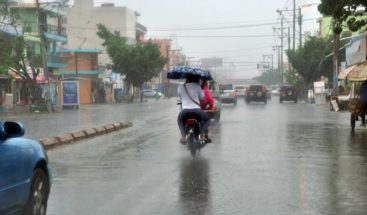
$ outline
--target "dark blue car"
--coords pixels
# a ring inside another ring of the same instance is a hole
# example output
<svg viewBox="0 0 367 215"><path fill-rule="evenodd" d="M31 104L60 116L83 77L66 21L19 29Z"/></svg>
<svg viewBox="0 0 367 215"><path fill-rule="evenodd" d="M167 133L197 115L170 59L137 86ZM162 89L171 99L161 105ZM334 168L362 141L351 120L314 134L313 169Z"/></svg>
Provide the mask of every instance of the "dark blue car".
<svg viewBox="0 0 367 215"><path fill-rule="evenodd" d="M0 215L7 215L19 214L26 215L42 215L46 214L48 196L49 196L51 176L46 153L42 145L35 141L29 139L21 138L24 134L24 128L20 123L12 122L7 122L3 123L0 123Z"/></svg>

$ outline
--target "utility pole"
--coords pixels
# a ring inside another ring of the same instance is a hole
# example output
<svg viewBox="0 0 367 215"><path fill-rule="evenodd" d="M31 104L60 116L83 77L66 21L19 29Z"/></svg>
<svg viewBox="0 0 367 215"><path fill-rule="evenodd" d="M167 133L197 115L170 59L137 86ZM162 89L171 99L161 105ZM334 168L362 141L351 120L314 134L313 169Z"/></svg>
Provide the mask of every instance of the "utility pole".
<svg viewBox="0 0 367 215"><path fill-rule="evenodd" d="M277 60L278 58L278 63L277 70L278 68L279 76L281 77L280 69L281 65L280 67L281 63L280 58L281 55L280 50L280 46L273 46L273 51L277 51L277 56L278 54ZM279 80L279 82L282 82L280 78Z"/></svg>
<svg viewBox="0 0 367 215"><path fill-rule="evenodd" d="M280 12L281 16L281 48L280 46L281 52L281 63L280 67L281 73L282 84L284 83L284 79L283 74L284 76L283 72L284 74L283 68L284 64L283 66L283 52L284 40L283 42L284 36L284 30L283 26L284 22L284 18L282 12Z"/></svg>
<svg viewBox="0 0 367 215"><path fill-rule="evenodd" d="M295 25L296 27L296 0L293 0L293 50L295 50L295 43L296 35L295 37L296 32L295 27L296 29Z"/></svg>
<svg viewBox="0 0 367 215"><path fill-rule="evenodd" d="M302 47L302 21L303 17L302 16L302 11L300 6L299 9L299 15L298 19L299 29L299 43L300 41L299 47Z"/></svg>
<svg viewBox="0 0 367 215"><path fill-rule="evenodd" d="M271 58L271 70L273 73L274 68L273 59L273 54L271 54L267 55L263 54L263 60L265 63L265 59L266 57Z"/></svg>
<svg viewBox="0 0 367 215"><path fill-rule="evenodd" d="M288 50L291 50L291 40L290 31L290 27L288 27Z"/></svg>
<svg viewBox="0 0 367 215"><path fill-rule="evenodd" d="M39 0L36 0L36 4L37 10L39 29L40 45L40 49L41 53L42 63L44 74L45 79L47 83L47 97L46 95L47 108L49 112L52 112L53 108L52 106L51 95L50 82L47 65L47 57L46 40L44 34L46 30L46 18L45 14L41 11L40 4Z"/></svg>
<svg viewBox="0 0 367 215"><path fill-rule="evenodd" d="M333 83L335 89L337 86L337 81L336 77L338 76L339 72L339 55L340 39L340 35L334 32L333 35L334 46L333 63L333 73L334 71L333 80L334 78Z"/></svg>

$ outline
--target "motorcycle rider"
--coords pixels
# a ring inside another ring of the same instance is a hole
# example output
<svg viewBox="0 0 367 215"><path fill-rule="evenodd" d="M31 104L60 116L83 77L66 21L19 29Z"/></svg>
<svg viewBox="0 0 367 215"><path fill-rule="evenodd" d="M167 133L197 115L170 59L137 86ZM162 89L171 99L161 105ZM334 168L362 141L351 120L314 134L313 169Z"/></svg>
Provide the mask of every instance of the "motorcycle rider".
<svg viewBox="0 0 367 215"><path fill-rule="evenodd" d="M201 138L206 142L212 142L208 136L207 132L209 124L209 120L206 113L201 108L200 103L204 98L204 94L199 83L200 79L197 75L188 74L186 77L186 82L178 87L178 94L181 100L181 105L182 109L178 116L177 122L181 133L180 143L185 144L186 142L186 138L184 121L186 116L189 114L194 116L197 121L201 122L200 130Z"/></svg>

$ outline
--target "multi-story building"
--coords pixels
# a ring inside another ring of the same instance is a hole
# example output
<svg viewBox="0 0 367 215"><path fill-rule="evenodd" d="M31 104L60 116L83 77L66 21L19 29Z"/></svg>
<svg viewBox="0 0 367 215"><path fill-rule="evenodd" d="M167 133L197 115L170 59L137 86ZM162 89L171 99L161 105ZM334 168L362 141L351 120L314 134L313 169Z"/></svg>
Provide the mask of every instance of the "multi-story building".
<svg viewBox="0 0 367 215"><path fill-rule="evenodd" d="M100 6L94 6L93 0L74 0L74 5L69 10L67 18L67 24L68 46L70 49L87 48L94 48L104 50L103 44L103 40L98 37L97 32L97 24L103 24L112 32L116 31L120 32L120 35L128 39L128 43L133 44L143 39L147 31L146 27L136 21L140 15L136 12L126 7L120 7L116 6L112 3L105 3ZM111 61L106 51L103 51L99 57L99 64L104 65L111 64Z"/></svg>
<svg viewBox="0 0 367 215"><path fill-rule="evenodd" d="M67 58L66 67L55 74L59 80L58 82L59 92L61 92L61 80L78 80L79 84L79 101L81 105L85 104L98 103L105 100L104 95L103 97L104 91L103 93L104 88L101 88L99 84L100 82L99 76L101 72L98 69L98 56L101 51L96 49L67 49L62 52L66 60ZM59 103L60 105L62 102L61 94L58 95Z"/></svg>
<svg viewBox="0 0 367 215"><path fill-rule="evenodd" d="M42 22L45 23L45 28L44 37L46 42L47 62L48 71L51 76L54 72L66 67L65 63L60 52L65 46L67 43L66 28L62 25L65 19L64 8L62 5L50 3L51 4L41 4L40 14ZM18 16L18 22L22 27L25 41L29 43L29 45L33 46L35 53L40 53L40 46L41 38L39 34L39 26L40 26L37 8L37 5L34 3L20 3L11 7L11 9L16 11Z"/></svg>
<svg viewBox="0 0 367 215"><path fill-rule="evenodd" d="M46 86L44 84L48 83L51 91L51 99L56 106L57 104L57 83L53 78L53 74L66 67L65 60L61 51L67 43L66 29L63 25L65 18L64 7L61 3L55 2L51 2L49 3L41 4L39 10L36 3L19 3L11 5L11 9L17 14L17 22L23 31L23 36L28 45L36 55L41 53L41 37L43 37L45 41L46 61L48 74L44 74L42 67L37 69L41 72L37 80L39 81L41 86L45 89ZM23 103L23 97L26 97L26 93L20 93L14 93L17 101L17 103ZM20 79L18 86L18 91L27 88ZM44 34L40 36L40 26L44 25ZM49 76L49 82L44 78Z"/></svg>
<svg viewBox="0 0 367 215"><path fill-rule="evenodd" d="M112 3L105 3L99 6L95 6L93 0L74 0L74 4L69 9L67 20L68 49L96 49L101 50L98 63L101 73L99 76L104 83L106 88L106 102L114 102L114 89L129 88L128 86L124 86L123 79L115 80L113 72L120 72L118 71L112 71L109 69L112 62L103 44L103 40L97 35L97 24L103 24L112 32L118 31L122 37L126 37L128 44L134 44L143 41L147 31L146 27L136 21L140 15L136 12L126 7L122 7L116 6Z"/></svg>

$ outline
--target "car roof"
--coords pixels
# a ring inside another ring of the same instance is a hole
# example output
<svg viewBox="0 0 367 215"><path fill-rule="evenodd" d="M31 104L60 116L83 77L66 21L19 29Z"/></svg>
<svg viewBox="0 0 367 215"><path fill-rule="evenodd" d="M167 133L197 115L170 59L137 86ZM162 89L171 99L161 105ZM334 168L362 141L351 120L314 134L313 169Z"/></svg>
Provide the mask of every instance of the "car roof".
<svg viewBox="0 0 367 215"><path fill-rule="evenodd" d="M249 87L257 86L261 86L261 87L266 85L256 84L251 84L253 85L249 85Z"/></svg>

